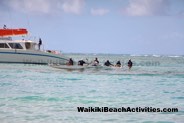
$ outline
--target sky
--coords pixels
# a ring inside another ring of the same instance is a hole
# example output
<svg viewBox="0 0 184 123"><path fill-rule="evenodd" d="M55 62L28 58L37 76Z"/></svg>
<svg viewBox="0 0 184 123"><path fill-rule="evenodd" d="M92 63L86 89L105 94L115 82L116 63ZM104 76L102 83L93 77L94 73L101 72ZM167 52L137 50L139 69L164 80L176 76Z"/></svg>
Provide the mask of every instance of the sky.
<svg viewBox="0 0 184 123"><path fill-rule="evenodd" d="M65 53L96 53L119 54L149 54L172 55L184 55L184 0L0 0L0 25L2 28L4 24L9 28L24 28L28 29L30 38L37 40L40 36L44 45L44 49L59 50Z"/></svg>

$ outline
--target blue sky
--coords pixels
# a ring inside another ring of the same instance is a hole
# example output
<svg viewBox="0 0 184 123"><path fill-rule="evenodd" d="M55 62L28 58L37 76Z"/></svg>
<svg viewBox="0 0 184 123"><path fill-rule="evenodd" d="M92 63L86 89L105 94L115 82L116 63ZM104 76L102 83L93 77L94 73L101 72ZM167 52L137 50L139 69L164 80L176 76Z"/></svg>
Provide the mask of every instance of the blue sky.
<svg viewBox="0 0 184 123"><path fill-rule="evenodd" d="M31 36L41 37L43 41L45 49L53 49L60 50L66 53L102 53L125 54L147 54L184 55L184 0L0 0L0 24L3 28L4 23L10 28L27 28Z"/></svg>

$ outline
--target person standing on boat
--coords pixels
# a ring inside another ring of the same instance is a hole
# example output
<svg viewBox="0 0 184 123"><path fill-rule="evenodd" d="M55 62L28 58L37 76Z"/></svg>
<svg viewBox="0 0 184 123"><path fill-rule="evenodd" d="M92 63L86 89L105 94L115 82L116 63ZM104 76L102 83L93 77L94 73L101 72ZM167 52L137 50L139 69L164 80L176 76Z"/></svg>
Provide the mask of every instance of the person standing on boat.
<svg viewBox="0 0 184 123"><path fill-rule="evenodd" d="M40 37L39 40L38 47L40 51L41 44L42 46L42 41Z"/></svg>
<svg viewBox="0 0 184 123"><path fill-rule="evenodd" d="M106 66L115 66L109 62L109 60L108 60L103 64Z"/></svg>
<svg viewBox="0 0 184 123"><path fill-rule="evenodd" d="M128 62L128 66L130 70L133 64L131 60L131 58Z"/></svg>
<svg viewBox="0 0 184 123"><path fill-rule="evenodd" d="M3 29L7 29L7 26L5 25L4 24Z"/></svg>

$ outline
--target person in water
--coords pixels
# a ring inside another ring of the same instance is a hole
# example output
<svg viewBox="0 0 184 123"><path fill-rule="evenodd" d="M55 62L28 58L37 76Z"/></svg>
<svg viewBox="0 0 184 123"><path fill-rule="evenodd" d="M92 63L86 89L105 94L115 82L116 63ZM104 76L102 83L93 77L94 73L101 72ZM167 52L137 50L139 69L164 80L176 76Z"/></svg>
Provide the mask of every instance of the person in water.
<svg viewBox="0 0 184 123"><path fill-rule="evenodd" d="M86 62L83 60L79 60L78 63L78 65L83 66Z"/></svg>
<svg viewBox="0 0 184 123"><path fill-rule="evenodd" d="M133 64L131 60L131 58L128 62L128 66L130 70Z"/></svg>
<svg viewBox="0 0 184 123"><path fill-rule="evenodd" d="M119 61L118 60L115 66L117 67L121 67L121 62Z"/></svg>
<svg viewBox="0 0 184 123"><path fill-rule="evenodd" d="M108 60L103 64L106 66L115 66L109 62L109 60Z"/></svg>
<svg viewBox="0 0 184 123"><path fill-rule="evenodd" d="M99 65L98 57L97 59L96 57L93 63L93 66L95 66Z"/></svg>
<svg viewBox="0 0 184 123"><path fill-rule="evenodd" d="M71 59L73 58L70 58L67 64L68 66L69 64L69 66L74 64L73 60Z"/></svg>

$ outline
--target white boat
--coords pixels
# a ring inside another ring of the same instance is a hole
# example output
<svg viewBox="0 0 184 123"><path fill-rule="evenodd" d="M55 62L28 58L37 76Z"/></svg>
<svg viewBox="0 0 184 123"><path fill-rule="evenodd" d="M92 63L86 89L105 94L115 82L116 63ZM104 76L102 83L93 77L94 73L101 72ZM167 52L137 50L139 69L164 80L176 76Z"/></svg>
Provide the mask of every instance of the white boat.
<svg viewBox="0 0 184 123"><path fill-rule="evenodd" d="M39 50L38 47L39 44L35 41L22 39L23 40L12 40L12 37L15 36L21 35L25 35L28 33L26 29L0 29L0 63L11 63L30 64L66 64L64 63L68 62L69 58L66 57L59 52L49 50L45 51L43 50Z"/></svg>

